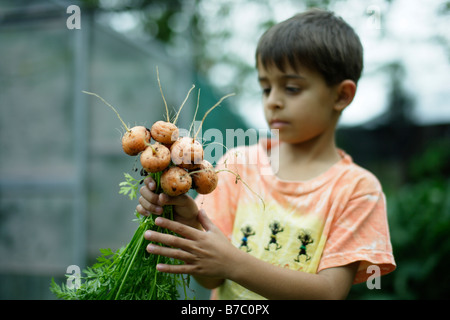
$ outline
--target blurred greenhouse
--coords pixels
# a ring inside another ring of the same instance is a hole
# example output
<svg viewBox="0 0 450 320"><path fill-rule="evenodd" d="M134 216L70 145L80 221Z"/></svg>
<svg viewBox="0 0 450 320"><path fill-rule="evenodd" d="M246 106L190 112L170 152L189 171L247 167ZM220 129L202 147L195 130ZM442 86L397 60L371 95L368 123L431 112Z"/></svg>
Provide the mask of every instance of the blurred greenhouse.
<svg viewBox="0 0 450 320"><path fill-rule="evenodd" d="M136 202L118 194L124 172L132 172L136 161L122 152L120 139L123 128L115 113L99 99L82 93L83 89L98 94L115 107L127 124L149 125L165 116L164 105L158 85L156 67L160 74L162 88L171 111L175 113L193 84L202 91L197 119L224 94L236 92L236 98L228 100L209 117L202 128L232 129L264 126L254 112L259 108L259 95L252 61L257 38L264 28L299 11L316 6L339 11L356 2L351 0L282 1L285 11L273 0L257 1L193 0L156 0L124 1L92 0L77 1L39 0L0 0L0 115L0 299L55 299L49 289L51 277L63 282L68 265L87 266L95 260L101 248L117 249L128 242L136 229L133 219ZM450 278L446 272L450 267L450 106L450 40L449 27L450 1L431 1L436 19L435 34L419 37L410 43L436 55L425 66L431 72L422 72L413 58L407 46L402 53L392 51L387 40L398 43L398 38L388 38L395 19L390 14L406 3L401 0L358 1L354 12L360 19L351 20L369 49L365 72L362 79L361 100L355 101L355 110L364 116L357 121L346 120L338 130L338 144L354 157L355 161L375 173L380 179L387 194L390 229L398 270L381 279L381 289L369 290L364 283L353 288L350 299L450 299ZM191 95L180 117L179 126L188 129L194 118L197 93ZM256 24L256 30L245 39L246 26L234 22L241 6L248 6L246 23ZM81 7L81 29L68 29L69 5ZM368 33L360 28L379 8L381 27ZM193 283L196 298L207 299L209 293ZM369 100L384 105L376 112L363 107ZM236 51L224 48L233 44ZM368 40L379 41L373 47ZM239 55L245 48L247 56Z"/></svg>
<svg viewBox="0 0 450 320"><path fill-rule="evenodd" d="M137 225L133 221L136 203L118 195L118 184L124 180L123 172L132 172L135 160L122 153L120 139L123 129L117 115L97 98L83 94L82 90L95 92L116 107L124 121L130 124L150 125L165 115L164 105L158 86L156 72L157 66L169 108L178 108L193 83L197 84L188 52L184 57L171 58L159 42L142 45L97 22L90 10L82 10L82 26L80 30L71 30L66 27L67 7L56 1L0 1L0 55L6 58L0 70L1 92L1 120L0 213L0 299L40 299L53 298L49 290L51 277L63 279L68 265L77 265L83 268L97 256L100 248L118 248L128 243ZM193 115L192 100L185 105L179 124L181 128L189 128ZM212 104L213 95L206 86L202 86L204 94L201 102ZM20 128L19 133L14 135L16 128Z"/></svg>

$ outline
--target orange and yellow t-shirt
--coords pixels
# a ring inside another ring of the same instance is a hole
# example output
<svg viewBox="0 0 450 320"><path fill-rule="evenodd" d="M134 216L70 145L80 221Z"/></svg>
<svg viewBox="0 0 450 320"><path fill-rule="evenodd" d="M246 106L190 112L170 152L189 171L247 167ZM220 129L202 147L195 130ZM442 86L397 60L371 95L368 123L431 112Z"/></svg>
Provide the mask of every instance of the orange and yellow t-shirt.
<svg viewBox="0 0 450 320"><path fill-rule="evenodd" d="M380 183L374 175L354 163L349 155L340 149L341 160L324 173L310 181L286 181L278 178L271 166L267 151L276 143L266 140L250 147L238 147L228 152L217 164L217 170L230 170L236 174L225 171L219 172L219 184L212 194L198 196L196 200L200 207L205 209L207 214L236 247L260 259L285 268L311 273L316 273L327 268L342 266L360 260L359 268L353 283L365 282L371 274L366 271L371 264L379 266L381 275L392 272L395 268L387 220L385 198ZM227 279L213 294L213 299L261 299L262 297Z"/></svg>

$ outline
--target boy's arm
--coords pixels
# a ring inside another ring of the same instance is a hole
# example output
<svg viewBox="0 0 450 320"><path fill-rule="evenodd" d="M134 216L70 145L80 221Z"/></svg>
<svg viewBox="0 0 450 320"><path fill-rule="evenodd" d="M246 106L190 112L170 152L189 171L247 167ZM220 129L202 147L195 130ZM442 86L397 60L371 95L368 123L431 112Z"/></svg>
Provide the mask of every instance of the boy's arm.
<svg viewBox="0 0 450 320"><path fill-rule="evenodd" d="M225 279L221 278L215 278L198 276L194 276L195 280L203 287L210 290L214 289L218 287L223 283Z"/></svg>
<svg viewBox="0 0 450 320"><path fill-rule="evenodd" d="M210 289L220 285L224 279L230 279L252 291L269 299L344 299L347 295L353 282L354 277L359 263L354 263L346 266L326 269L316 274L305 273L276 266L258 259L234 247L218 228L209 219L201 209L198 218L205 231L196 230L180 223L160 218L156 219L155 223L159 226L170 229L184 238L154 232L146 233L145 237L149 240L162 243L169 247L153 245L148 246L149 252L185 261L185 265L158 265L157 269L162 272L191 274L203 285Z"/></svg>
<svg viewBox="0 0 450 320"><path fill-rule="evenodd" d="M317 274L313 274L284 268L262 261L240 250L235 260L240 262L241 267L234 269L230 279L238 283L246 288L263 296L269 299L288 300L296 299L294 300L306 299L311 300L318 299L322 300L335 299L345 299L352 285L359 263L353 263L349 265L340 267L326 269L321 271Z"/></svg>

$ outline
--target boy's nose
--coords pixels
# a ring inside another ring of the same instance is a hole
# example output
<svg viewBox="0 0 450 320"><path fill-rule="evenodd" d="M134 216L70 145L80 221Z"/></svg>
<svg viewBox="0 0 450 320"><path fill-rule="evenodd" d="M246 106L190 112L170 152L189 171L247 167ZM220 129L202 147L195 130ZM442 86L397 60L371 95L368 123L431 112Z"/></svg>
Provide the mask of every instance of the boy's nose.
<svg viewBox="0 0 450 320"><path fill-rule="evenodd" d="M275 90L271 90L271 91L266 101L266 107L269 109L280 109L284 107L284 105L282 99L279 94L277 94Z"/></svg>

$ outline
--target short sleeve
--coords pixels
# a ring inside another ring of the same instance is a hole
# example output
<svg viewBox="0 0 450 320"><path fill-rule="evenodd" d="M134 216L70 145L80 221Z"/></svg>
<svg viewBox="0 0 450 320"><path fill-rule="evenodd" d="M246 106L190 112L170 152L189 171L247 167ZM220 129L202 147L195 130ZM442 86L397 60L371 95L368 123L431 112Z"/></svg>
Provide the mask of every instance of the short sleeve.
<svg viewBox="0 0 450 320"><path fill-rule="evenodd" d="M396 267L392 251L386 209L386 199L380 187L372 188L378 185L374 182L360 184L362 185L348 202L340 217L335 217L330 229L326 243L318 269L318 271L329 268L342 266L359 261L360 263L354 282L355 284L365 281L374 273L368 270L368 266L378 266L381 276L393 271Z"/></svg>

